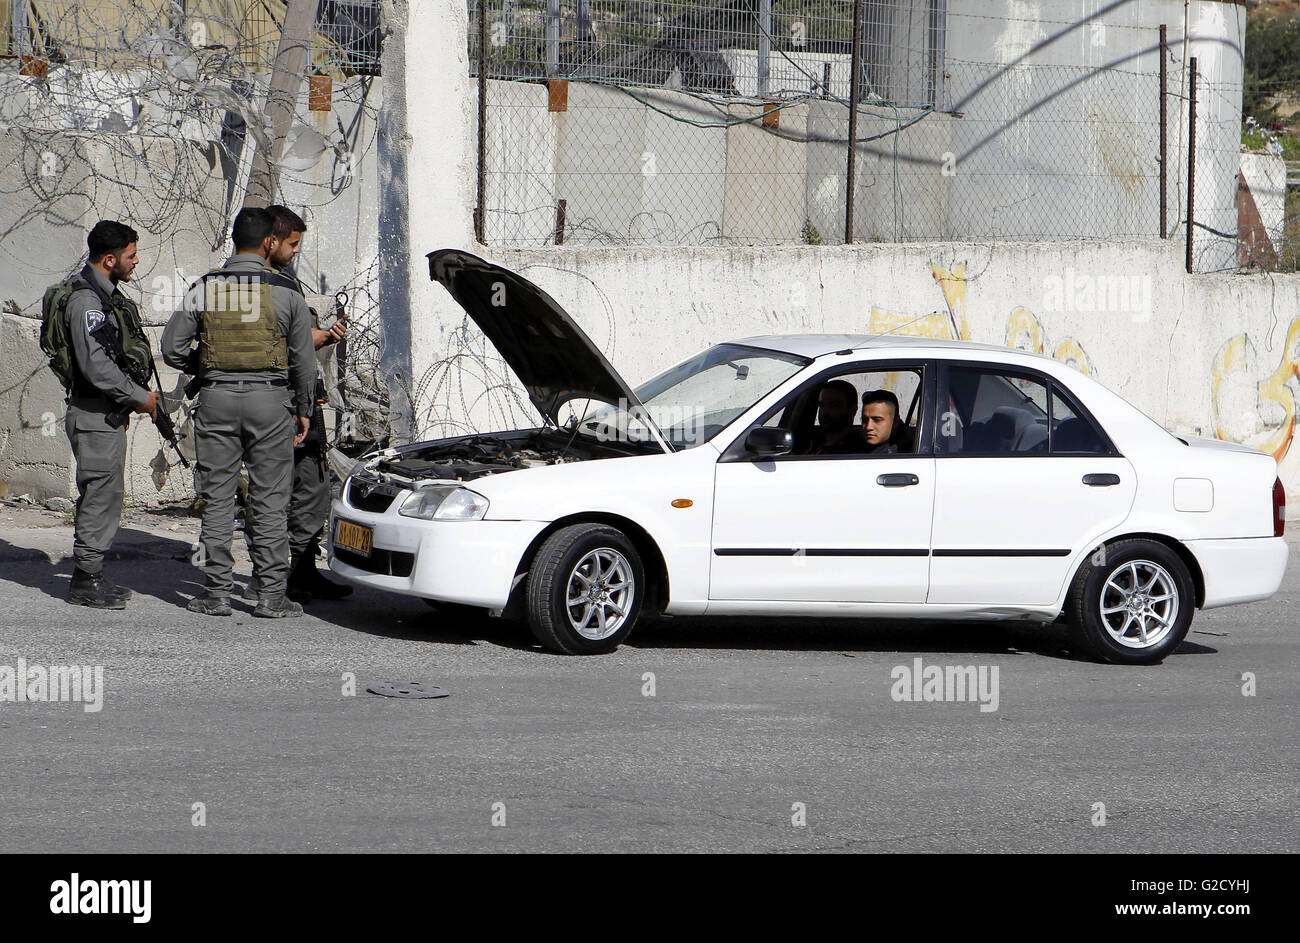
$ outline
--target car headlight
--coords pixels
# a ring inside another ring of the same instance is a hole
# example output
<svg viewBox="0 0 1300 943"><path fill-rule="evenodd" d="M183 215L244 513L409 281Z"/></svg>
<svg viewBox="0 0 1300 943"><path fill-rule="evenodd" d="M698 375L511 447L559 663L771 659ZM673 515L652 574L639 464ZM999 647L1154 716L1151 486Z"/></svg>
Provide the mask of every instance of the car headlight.
<svg viewBox="0 0 1300 943"><path fill-rule="evenodd" d="M428 520L461 521L471 521L482 520L490 504L486 498L476 493L458 486L431 486L415 491L403 502L398 513L404 516Z"/></svg>

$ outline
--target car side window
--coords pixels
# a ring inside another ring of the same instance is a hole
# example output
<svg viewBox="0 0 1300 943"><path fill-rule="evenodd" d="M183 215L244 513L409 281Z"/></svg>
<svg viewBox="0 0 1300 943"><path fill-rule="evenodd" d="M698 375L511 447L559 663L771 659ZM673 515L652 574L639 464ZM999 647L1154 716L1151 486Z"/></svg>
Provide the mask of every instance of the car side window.
<svg viewBox="0 0 1300 943"><path fill-rule="evenodd" d="M760 420L757 426L788 429L795 445L790 455L809 458L860 457L916 454L924 386L922 366L892 366L887 369L849 371L823 376L808 384Z"/></svg>
<svg viewBox="0 0 1300 943"><path fill-rule="evenodd" d="M1053 383L1051 407L1051 437L1050 448L1053 455L1110 455L1111 449L1101 433L1088 416L1080 414L1057 385Z"/></svg>
<svg viewBox="0 0 1300 943"><path fill-rule="evenodd" d="M1044 381L1026 375L986 368L951 366L946 372L946 382L941 385L939 414L936 435L936 449L941 454L991 455L1046 454L1048 450L1049 428L1049 391Z"/></svg>

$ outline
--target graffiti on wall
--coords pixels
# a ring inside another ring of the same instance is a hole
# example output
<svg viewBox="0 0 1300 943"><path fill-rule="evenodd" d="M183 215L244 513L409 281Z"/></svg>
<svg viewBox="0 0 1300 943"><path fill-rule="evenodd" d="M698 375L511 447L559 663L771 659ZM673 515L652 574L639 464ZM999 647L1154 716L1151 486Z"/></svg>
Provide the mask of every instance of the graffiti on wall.
<svg viewBox="0 0 1300 943"><path fill-rule="evenodd" d="M1223 343L1214 357L1211 368L1213 424L1215 436L1220 439L1238 442L1271 454L1280 463L1287 454L1294 438L1297 414L1297 399L1300 395L1300 317L1290 323L1275 369L1261 368L1261 361L1268 362L1258 351L1253 340L1246 333L1237 334Z"/></svg>
<svg viewBox="0 0 1300 943"><path fill-rule="evenodd" d="M1211 399L1214 436L1222 440L1236 442L1264 451L1282 463L1294 439L1300 398L1300 317L1290 323L1274 369L1259 365L1273 363L1270 357L1260 355L1253 340L1244 332L1223 342L1211 364ZM931 272L943 295L947 311L911 320L875 307L871 313L871 331L900 333L939 338L969 340L966 265L962 263L948 267L932 263ZM1097 370L1081 343L1067 336L1053 345L1040 318L1022 305L1009 314L1005 330L1005 346L1051 356L1094 378Z"/></svg>
<svg viewBox="0 0 1300 943"><path fill-rule="evenodd" d="M918 317L908 317L873 306L870 313L869 332L873 334L896 334L954 340L972 340L966 308L968 282L965 262L948 267L932 263L931 272L942 293L946 310ZM1080 343L1072 337L1066 337L1053 347L1047 330L1038 316L1027 308L1019 305L1009 314L1005 328L1004 346L1037 354L1047 354L1089 376L1096 376L1096 368Z"/></svg>

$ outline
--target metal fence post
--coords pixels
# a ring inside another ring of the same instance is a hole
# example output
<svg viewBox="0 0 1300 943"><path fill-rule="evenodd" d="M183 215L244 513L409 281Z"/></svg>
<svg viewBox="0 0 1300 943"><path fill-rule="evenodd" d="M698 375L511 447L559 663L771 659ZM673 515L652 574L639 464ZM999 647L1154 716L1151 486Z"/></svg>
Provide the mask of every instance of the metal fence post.
<svg viewBox="0 0 1300 943"><path fill-rule="evenodd" d="M547 77L553 77L559 73L559 44L560 22L561 13L559 0L547 0L546 4L545 25L545 43L546 73Z"/></svg>
<svg viewBox="0 0 1300 943"><path fill-rule="evenodd" d="M576 39L579 44L588 43L592 39L591 30L590 0L577 0L576 11Z"/></svg>
<svg viewBox="0 0 1300 943"><path fill-rule="evenodd" d="M1167 25L1161 24L1159 28L1159 80L1160 84L1159 97L1159 187L1160 238L1168 238L1167 213L1167 53Z"/></svg>
<svg viewBox="0 0 1300 943"><path fill-rule="evenodd" d="M771 15L771 0L759 0L758 21L759 31L757 51L757 96L764 96L768 94L770 79L770 62L771 46L770 39L772 22Z"/></svg>
<svg viewBox="0 0 1300 943"><path fill-rule="evenodd" d="M478 124L476 202L474 214L475 239L481 244L485 244L486 158L487 74L487 53L486 0L478 0Z"/></svg>
<svg viewBox="0 0 1300 943"><path fill-rule="evenodd" d="M855 186L857 119L860 86L862 15L862 0L854 0L851 60L846 186L845 244L852 244L854 239L854 190Z"/></svg>
<svg viewBox="0 0 1300 943"><path fill-rule="evenodd" d="M11 7L10 39L11 47L10 54L17 56L21 56L25 54L28 48L27 41L28 32L27 11L29 0L12 0Z"/></svg>
<svg viewBox="0 0 1300 943"><path fill-rule="evenodd" d="M1188 93L1189 99L1188 168L1186 228L1186 272L1193 273L1193 252L1195 165L1196 146L1197 58L1193 56L1190 60Z"/></svg>

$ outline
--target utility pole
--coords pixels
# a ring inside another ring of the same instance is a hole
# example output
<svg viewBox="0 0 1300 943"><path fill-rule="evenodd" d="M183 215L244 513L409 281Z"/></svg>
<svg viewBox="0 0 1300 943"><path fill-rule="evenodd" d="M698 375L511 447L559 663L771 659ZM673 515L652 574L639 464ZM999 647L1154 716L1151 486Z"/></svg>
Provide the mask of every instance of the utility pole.
<svg viewBox="0 0 1300 943"><path fill-rule="evenodd" d="M846 174L845 228L844 243L851 244L854 240L854 202L856 179L856 144L858 108L861 84L862 0L854 0L853 9L850 91L848 123L848 148Z"/></svg>
<svg viewBox="0 0 1300 943"><path fill-rule="evenodd" d="M255 154L245 205L252 206L265 206L275 201L278 190L278 161L282 154L285 139L292 125L299 90L306 72L311 34L314 29L319 0L289 0L275 57L271 82L266 105L266 115L271 124L270 149L259 148Z"/></svg>

